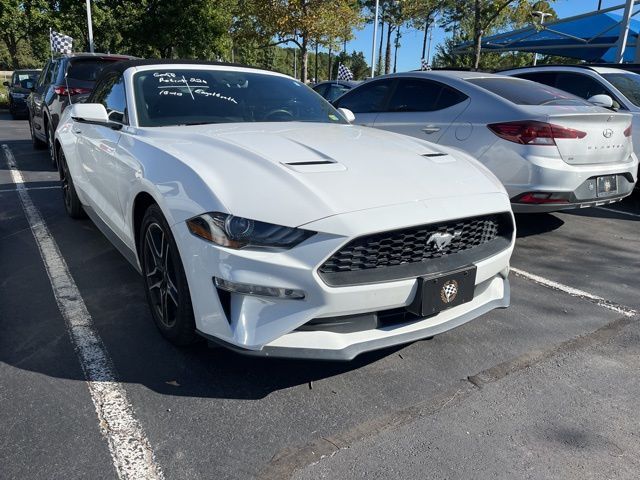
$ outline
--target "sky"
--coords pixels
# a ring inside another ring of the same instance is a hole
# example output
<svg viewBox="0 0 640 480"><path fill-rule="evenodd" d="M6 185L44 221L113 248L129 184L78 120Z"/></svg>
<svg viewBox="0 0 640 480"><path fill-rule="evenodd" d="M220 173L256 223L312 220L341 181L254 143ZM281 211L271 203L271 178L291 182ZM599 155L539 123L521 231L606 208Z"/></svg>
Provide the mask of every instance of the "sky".
<svg viewBox="0 0 640 480"><path fill-rule="evenodd" d="M398 50L397 71L407 71L419 68L422 51L423 39L423 32L403 29L400 48ZM596 10L598 6L598 0L558 0L552 4L559 18L565 18ZM355 32L355 39L346 44L349 52L354 50L363 52L368 63L371 64L371 59L373 32L373 25L367 25L363 30ZM447 35L441 28L434 28L432 36L431 49L431 57L436 50L436 46L444 41ZM624 4L626 0L602 0L602 8Z"/></svg>

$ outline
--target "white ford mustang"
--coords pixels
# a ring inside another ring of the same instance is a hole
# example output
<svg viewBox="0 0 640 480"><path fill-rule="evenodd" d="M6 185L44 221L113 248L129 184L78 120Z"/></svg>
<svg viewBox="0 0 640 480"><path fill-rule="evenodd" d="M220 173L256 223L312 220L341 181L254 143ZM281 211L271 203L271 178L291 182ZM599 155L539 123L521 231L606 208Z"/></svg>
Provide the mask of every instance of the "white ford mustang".
<svg viewBox="0 0 640 480"><path fill-rule="evenodd" d="M119 63L104 71L87 103L73 105L64 112L55 136L66 210L73 218L87 214L143 276L152 317L165 338L177 344L187 344L199 335L245 353L348 360L363 352L433 336L509 303L508 267L516 231L507 194L495 177L467 154L416 139L348 124L349 111L337 111L311 89L288 76L246 67L215 64L139 60Z"/></svg>

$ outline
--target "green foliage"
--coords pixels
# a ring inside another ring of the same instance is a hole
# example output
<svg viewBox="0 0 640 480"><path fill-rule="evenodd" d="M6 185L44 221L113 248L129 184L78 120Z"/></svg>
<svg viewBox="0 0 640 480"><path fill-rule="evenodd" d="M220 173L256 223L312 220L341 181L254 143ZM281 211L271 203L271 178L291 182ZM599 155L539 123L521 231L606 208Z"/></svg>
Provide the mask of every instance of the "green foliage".
<svg viewBox="0 0 640 480"><path fill-rule="evenodd" d="M340 53L342 46L365 21L372 22L375 0L91 0L96 51L129 54L145 57L191 58L232 61L256 66L318 81L337 76L337 64L342 62L352 70L356 79L364 79L371 73L363 52ZM427 24L437 14L438 22L451 36L437 48L434 60L435 66L473 67L477 59L479 69L491 70L531 64L532 53L498 53L469 51L461 54L454 53L454 45L529 24L534 21L530 13L536 9L553 13L550 0L380 0L380 57L378 73L392 70L394 44L408 28L424 31ZM41 66L49 56L49 28L74 37L74 51L88 51L85 0L0 0L0 67L7 69ZM543 56L538 63L568 61ZM316 44L322 51L316 57ZM327 48L335 53L329 57Z"/></svg>

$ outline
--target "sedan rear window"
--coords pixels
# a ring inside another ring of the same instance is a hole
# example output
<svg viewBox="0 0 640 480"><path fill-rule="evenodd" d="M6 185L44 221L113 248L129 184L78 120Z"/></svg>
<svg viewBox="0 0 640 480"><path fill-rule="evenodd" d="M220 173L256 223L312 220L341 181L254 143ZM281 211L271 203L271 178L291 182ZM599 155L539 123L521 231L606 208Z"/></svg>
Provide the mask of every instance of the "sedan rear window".
<svg viewBox="0 0 640 480"><path fill-rule="evenodd" d="M564 91L542 84L526 80L514 78L496 77L487 77L485 78L477 78L467 79L468 82L478 86L495 94L513 103L520 105L591 105L582 99Z"/></svg>
<svg viewBox="0 0 640 480"><path fill-rule="evenodd" d="M95 81L102 70L105 66L109 65L118 60L98 59L92 59L88 60L77 60L70 63L67 73L67 78L84 81Z"/></svg>

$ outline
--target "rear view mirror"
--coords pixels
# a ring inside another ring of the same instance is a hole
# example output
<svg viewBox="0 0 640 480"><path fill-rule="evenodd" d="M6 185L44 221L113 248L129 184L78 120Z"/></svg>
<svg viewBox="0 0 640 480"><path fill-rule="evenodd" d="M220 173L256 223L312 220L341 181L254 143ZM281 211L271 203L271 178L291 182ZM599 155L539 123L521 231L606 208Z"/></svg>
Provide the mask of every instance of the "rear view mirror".
<svg viewBox="0 0 640 480"><path fill-rule="evenodd" d="M345 119L350 123L351 123L355 120L355 116L354 114L351 110L344 108L338 108L338 110Z"/></svg>
<svg viewBox="0 0 640 480"><path fill-rule="evenodd" d="M89 123L106 124L109 122L107 111L103 105L99 103L80 103L72 105L70 114L73 119L77 121L81 121Z"/></svg>
<svg viewBox="0 0 640 480"><path fill-rule="evenodd" d="M603 94L599 94L591 97L586 101L594 105L606 108L613 108L613 99L609 95Z"/></svg>

